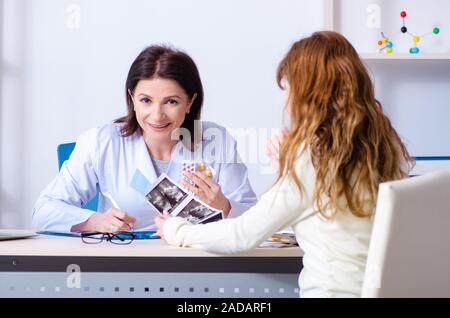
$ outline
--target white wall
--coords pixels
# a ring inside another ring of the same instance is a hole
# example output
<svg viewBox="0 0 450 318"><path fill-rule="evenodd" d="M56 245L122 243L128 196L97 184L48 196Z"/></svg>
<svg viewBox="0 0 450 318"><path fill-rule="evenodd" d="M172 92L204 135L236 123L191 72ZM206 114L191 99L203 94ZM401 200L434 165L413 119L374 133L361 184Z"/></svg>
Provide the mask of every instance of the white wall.
<svg viewBox="0 0 450 318"><path fill-rule="evenodd" d="M84 130L103 124L125 114L124 84L130 64L144 47L156 43L170 43L191 55L199 67L205 90L204 119L214 121L230 128L275 128L281 126L283 96L275 82L275 71L278 63L293 41L323 27L323 4L319 1L273 0L129 0L72 0L2 0L1 5L1 114L0 227L30 227L32 207L39 193L57 173L56 144L72 141ZM259 194L271 184L274 176L262 171L255 162L250 165L250 175L256 190Z"/></svg>
<svg viewBox="0 0 450 318"><path fill-rule="evenodd" d="M277 88L274 77L277 64L292 42L323 27L323 2L314 0L95 0L2 0L0 4L0 29L1 65L0 88L0 227L30 227L32 206L40 191L57 173L56 144L74 140L82 131L105 123L125 113L124 84L129 66L141 49L152 43L170 43L190 54L198 64L205 90L204 119L215 121L229 128L275 128L281 126L283 93ZM449 101L450 97L450 61L434 62L419 61L395 62L369 62L374 77L378 97L414 155L450 155ZM394 37L399 50L407 48L410 39L402 37L398 30L402 23L398 15L404 7L410 15L408 28L423 34L437 22L441 28L441 37L424 39L423 48L431 52L450 51L450 2L446 0L341 0L337 2L338 27L361 52L375 51L379 30L366 28L367 6L376 2L382 9L382 29ZM249 164L251 180L258 194L265 190L274 178L256 164ZM240 149L247 161L253 159L246 149ZM263 129L259 137L261 147L267 136ZM266 158L259 156L261 163L267 163Z"/></svg>
<svg viewBox="0 0 450 318"><path fill-rule="evenodd" d="M450 98L450 60L444 61L397 61L371 61L367 63L374 76L377 96L384 106L394 125L407 144L412 154L418 156L450 156L450 126L449 122L450 114L449 102ZM384 32L394 43L394 52L407 53L412 45L411 37L399 32L402 26L401 11L407 11L406 25L409 31L416 35L421 35L431 32L436 25L442 30L438 36L431 35L422 38L419 44L420 51L425 53L450 52L450 1L446 0L337 0L336 5L336 29L343 33L355 46L359 52L372 53L378 50L377 42L381 37L380 32ZM372 15L367 13L367 7L378 5L380 12L380 28L371 28L367 21Z"/></svg>

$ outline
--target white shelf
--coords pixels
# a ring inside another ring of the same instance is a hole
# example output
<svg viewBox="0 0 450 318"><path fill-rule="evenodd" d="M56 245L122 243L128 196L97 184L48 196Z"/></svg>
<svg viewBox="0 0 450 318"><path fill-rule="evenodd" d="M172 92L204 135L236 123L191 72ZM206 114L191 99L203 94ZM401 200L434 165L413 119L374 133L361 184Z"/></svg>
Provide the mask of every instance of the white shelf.
<svg viewBox="0 0 450 318"><path fill-rule="evenodd" d="M390 54L382 53L360 53L360 57L365 60L424 60L450 60L450 52L446 53L421 53L417 54L401 53L394 53ZM325 18L324 22L325 24L325 29L335 31L335 9L336 5L335 0L324 0L324 4Z"/></svg>
<svg viewBox="0 0 450 318"><path fill-rule="evenodd" d="M450 53L426 53L422 54L396 53L389 54L381 53L360 53L360 57L365 60L450 60Z"/></svg>

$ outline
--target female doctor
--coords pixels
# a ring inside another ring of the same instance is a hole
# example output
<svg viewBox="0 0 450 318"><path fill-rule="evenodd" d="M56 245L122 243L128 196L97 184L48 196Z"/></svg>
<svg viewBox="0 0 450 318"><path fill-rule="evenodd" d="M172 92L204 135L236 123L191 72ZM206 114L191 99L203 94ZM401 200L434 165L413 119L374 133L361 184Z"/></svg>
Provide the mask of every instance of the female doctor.
<svg viewBox="0 0 450 318"><path fill-rule="evenodd" d="M126 82L127 115L102 127L88 130L77 139L76 146L70 157L63 165L57 177L43 190L34 206L33 225L41 231L70 232L95 231L107 233L122 231L155 229L154 218L158 213L147 201L144 195L130 185L137 171L151 184L163 172L193 192L201 200L213 207L222 210L226 217L237 216L256 203L256 197L248 180L246 166L239 161L235 142L223 127L213 123L199 121L203 102L203 88L197 68L192 59L185 53L165 46L150 46L140 53L131 66ZM194 186L182 180L182 160L204 161L214 172L212 178L206 178L199 173L187 176ZM89 202L96 194L99 190L99 201L98 212L82 209L82 205Z"/></svg>

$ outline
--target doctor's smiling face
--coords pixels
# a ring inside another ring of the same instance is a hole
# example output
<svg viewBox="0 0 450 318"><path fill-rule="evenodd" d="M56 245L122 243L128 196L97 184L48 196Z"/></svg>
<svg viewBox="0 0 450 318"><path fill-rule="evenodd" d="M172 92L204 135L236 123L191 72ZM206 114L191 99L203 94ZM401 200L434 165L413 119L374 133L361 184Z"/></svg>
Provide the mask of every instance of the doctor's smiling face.
<svg viewBox="0 0 450 318"><path fill-rule="evenodd" d="M121 132L123 137L131 136L137 131L141 131L149 148L150 145L162 146L167 149L175 145L177 141L171 138L182 139L184 145L193 150L196 142L196 121L200 120L203 101L203 87L197 67L191 57L183 52L167 46L154 45L144 49L136 58L130 68L127 78L125 87L127 107L127 115L115 120L116 123L124 123ZM182 130L177 131L178 127Z"/></svg>
<svg viewBox="0 0 450 318"><path fill-rule="evenodd" d="M133 103L137 121L142 130L144 137L147 142L170 142L172 133L176 129L180 128L185 120L186 114L190 112L190 109L196 97L196 93L190 98L179 84L174 80L159 78L148 79L140 80L135 87L134 94L129 90L129 93Z"/></svg>

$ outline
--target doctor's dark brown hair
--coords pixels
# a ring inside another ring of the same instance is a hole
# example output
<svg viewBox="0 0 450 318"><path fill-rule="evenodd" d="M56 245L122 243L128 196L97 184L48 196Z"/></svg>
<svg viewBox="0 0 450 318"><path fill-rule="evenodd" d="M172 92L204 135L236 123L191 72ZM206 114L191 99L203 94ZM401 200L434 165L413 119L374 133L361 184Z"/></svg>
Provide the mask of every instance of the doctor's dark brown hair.
<svg viewBox="0 0 450 318"><path fill-rule="evenodd" d="M114 123L124 123L121 132L123 137L129 136L142 129L138 123L132 100L129 91L133 94L139 81L158 78L172 80L176 81L185 92L191 100L196 93L196 97L189 111L186 115L181 127L189 130L191 138L191 146L194 146L194 122L200 118L204 95L201 79L196 65L190 56L183 52L163 45L153 45L143 50L137 57L131 65L127 78L125 88L127 107L128 112L126 116L116 119Z"/></svg>

